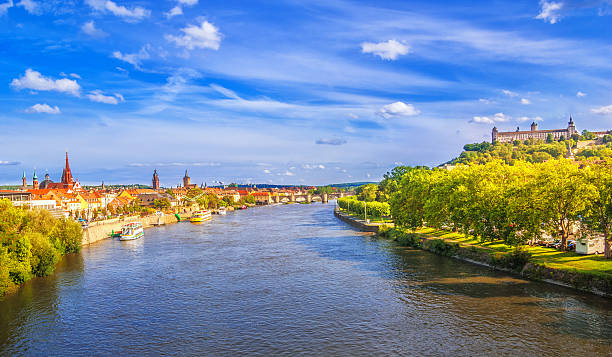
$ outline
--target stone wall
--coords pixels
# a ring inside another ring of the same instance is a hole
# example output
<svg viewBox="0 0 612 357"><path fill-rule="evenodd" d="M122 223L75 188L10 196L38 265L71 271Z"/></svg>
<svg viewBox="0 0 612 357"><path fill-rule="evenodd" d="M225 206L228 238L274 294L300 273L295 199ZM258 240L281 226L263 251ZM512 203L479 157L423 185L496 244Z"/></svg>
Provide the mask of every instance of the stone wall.
<svg viewBox="0 0 612 357"><path fill-rule="evenodd" d="M144 228L154 227L152 226L169 224L179 222L173 214L166 214L163 216L159 216L155 215L144 217L135 216L127 217L121 219L117 218L103 221L93 222L86 228L83 231L83 236L82 245L88 245L107 238L114 232L120 231L125 224L133 222L141 222Z"/></svg>

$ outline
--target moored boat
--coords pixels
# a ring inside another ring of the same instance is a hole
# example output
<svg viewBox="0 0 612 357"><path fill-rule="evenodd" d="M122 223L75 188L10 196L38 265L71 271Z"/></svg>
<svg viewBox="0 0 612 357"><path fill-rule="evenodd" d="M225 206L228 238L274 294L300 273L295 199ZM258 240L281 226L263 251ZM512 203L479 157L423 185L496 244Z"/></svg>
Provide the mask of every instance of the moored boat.
<svg viewBox="0 0 612 357"><path fill-rule="evenodd" d="M195 211L192 215L190 219L190 222L197 223L211 220L212 218L211 212L207 210L198 210L200 211Z"/></svg>
<svg viewBox="0 0 612 357"><path fill-rule="evenodd" d="M134 222L126 224L122 228L121 233L118 240L133 240L138 239L144 236L143 226L141 222Z"/></svg>
<svg viewBox="0 0 612 357"><path fill-rule="evenodd" d="M218 210L218 214L221 215L225 215L227 214L227 210L226 207L220 207Z"/></svg>

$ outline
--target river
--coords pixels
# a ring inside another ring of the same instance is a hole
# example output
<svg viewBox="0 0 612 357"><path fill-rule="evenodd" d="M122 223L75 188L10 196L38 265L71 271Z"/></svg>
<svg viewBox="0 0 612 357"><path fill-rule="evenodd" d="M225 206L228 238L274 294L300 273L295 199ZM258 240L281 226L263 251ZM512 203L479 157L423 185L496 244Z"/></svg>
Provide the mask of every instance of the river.
<svg viewBox="0 0 612 357"><path fill-rule="evenodd" d="M333 205L312 204L261 207L214 217L213 221L198 225L183 223L145 230L144 239L128 242L107 240L83 249L81 253L64 257L53 276L31 280L16 293L0 300L0 355L150 355L169 354L192 355L391 355L562 355L577 356L589 354L610 355L612 342L612 301L544 283L531 282L419 250L406 249L356 231L333 217Z"/></svg>

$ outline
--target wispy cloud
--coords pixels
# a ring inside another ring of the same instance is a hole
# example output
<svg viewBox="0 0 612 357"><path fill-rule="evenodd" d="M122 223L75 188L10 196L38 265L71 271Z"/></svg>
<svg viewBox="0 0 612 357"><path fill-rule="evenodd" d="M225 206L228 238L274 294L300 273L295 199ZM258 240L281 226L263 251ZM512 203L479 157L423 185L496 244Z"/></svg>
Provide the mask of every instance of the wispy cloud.
<svg viewBox="0 0 612 357"><path fill-rule="evenodd" d="M0 4L0 16L1 16L7 13L8 9L12 7L14 5L12 0L8 0L8 2L3 2L5 3Z"/></svg>
<svg viewBox="0 0 612 357"><path fill-rule="evenodd" d="M147 44L141 48L139 52L130 54L128 53L122 53L119 51L115 51L112 53L112 57L131 64L136 68L139 69L142 61L150 58L149 49L150 51L150 45Z"/></svg>
<svg viewBox="0 0 612 357"><path fill-rule="evenodd" d="M16 161L8 161L0 160L0 166L11 166L20 165L21 163L22 162Z"/></svg>
<svg viewBox="0 0 612 357"><path fill-rule="evenodd" d="M337 138L323 138L316 140L316 144L321 145L328 145L337 146L342 145L347 143L347 139Z"/></svg>
<svg viewBox="0 0 612 357"><path fill-rule="evenodd" d="M597 108L595 108L591 109L591 112L595 114L605 115L609 115L612 114L612 105L608 105L610 106L604 106Z"/></svg>
<svg viewBox="0 0 612 357"><path fill-rule="evenodd" d="M492 124L500 122L507 122L511 120L511 117L500 112L501 113L497 113L492 116L475 116L469 121L470 123L487 124Z"/></svg>
<svg viewBox="0 0 612 357"><path fill-rule="evenodd" d="M18 6L22 7L29 13L35 15L40 15L42 12L39 3L33 0L21 0L15 5Z"/></svg>
<svg viewBox="0 0 612 357"><path fill-rule="evenodd" d="M86 3L96 11L104 12L108 12L125 20L126 21L135 22L143 20L145 18L150 16L151 11L142 7L138 6L130 8L120 5L113 1L109 0L85 0Z"/></svg>
<svg viewBox="0 0 612 357"><path fill-rule="evenodd" d="M580 97L579 98L587 96L587 94L583 92L579 91L576 93L576 97Z"/></svg>
<svg viewBox="0 0 612 357"><path fill-rule="evenodd" d="M95 24L93 20L86 22L81 26L81 28L82 32L92 37L104 37L108 35L107 33L97 28L96 28Z"/></svg>
<svg viewBox="0 0 612 357"><path fill-rule="evenodd" d="M96 102L108 104L115 104L113 105L119 104L119 103L124 101L124 97L121 94L115 93L112 95L107 95L103 94L103 92L99 90L95 90L86 95L91 101Z"/></svg>

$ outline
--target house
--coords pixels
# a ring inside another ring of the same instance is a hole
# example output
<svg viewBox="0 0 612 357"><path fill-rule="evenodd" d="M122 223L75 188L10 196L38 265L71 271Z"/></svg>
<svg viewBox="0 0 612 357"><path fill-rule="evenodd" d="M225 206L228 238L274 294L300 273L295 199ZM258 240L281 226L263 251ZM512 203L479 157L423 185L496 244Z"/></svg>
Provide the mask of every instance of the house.
<svg viewBox="0 0 612 357"><path fill-rule="evenodd" d="M272 203L272 196L270 192L254 192L250 194L255 198L255 203L258 205L266 205Z"/></svg>

